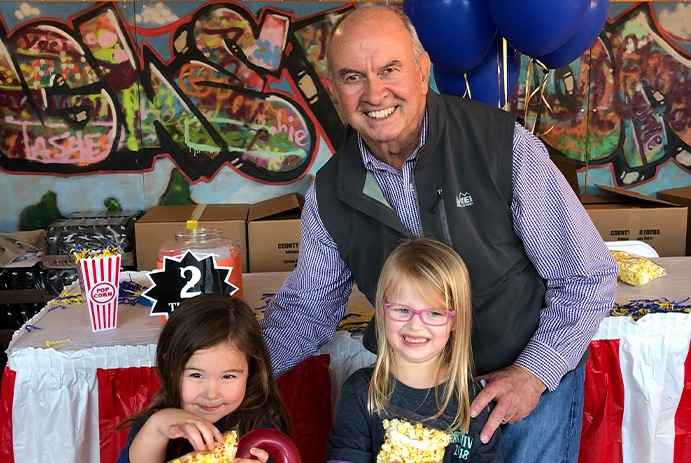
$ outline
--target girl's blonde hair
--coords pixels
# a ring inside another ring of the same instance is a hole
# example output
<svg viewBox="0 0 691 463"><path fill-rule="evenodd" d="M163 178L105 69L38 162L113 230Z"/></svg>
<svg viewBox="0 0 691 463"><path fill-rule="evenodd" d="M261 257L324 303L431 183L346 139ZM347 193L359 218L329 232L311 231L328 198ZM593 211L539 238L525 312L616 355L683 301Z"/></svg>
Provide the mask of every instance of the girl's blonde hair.
<svg viewBox="0 0 691 463"><path fill-rule="evenodd" d="M449 321L452 328L449 339L440 356L440 360L435 377L435 398L439 411L430 420L448 416L444 413L453 397L457 397L458 407L456 414L451 417L449 430L467 431L470 420L469 385L473 372L471 339L472 307L470 281L468 271L461 257L449 246L429 238L414 238L399 245L386 259L378 281L375 310L378 348L377 359L368 392L368 408L371 413L384 411L393 393L395 382L391 373L395 362L393 350L386 337L383 303L404 284L412 285L414 289L437 308L454 311L455 315ZM444 366L448 366L448 382L441 398L438 387Z"/></svg>

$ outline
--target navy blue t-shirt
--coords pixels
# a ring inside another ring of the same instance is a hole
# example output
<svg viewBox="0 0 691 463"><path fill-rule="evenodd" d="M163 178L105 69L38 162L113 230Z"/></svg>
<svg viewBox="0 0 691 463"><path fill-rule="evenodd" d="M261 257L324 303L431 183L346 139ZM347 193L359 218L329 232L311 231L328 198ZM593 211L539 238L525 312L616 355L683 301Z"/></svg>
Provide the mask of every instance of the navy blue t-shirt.
<svg viewBox="0 0 691 463"><path fill-rule="evenodd" d="M373 463L385 440L385 431L382 423L383 419L402 418L411 421L418 421L435 428L444 429L449 425L443 417L432 422L425 422L423 418L433 416L438 410L434 395L434 389L414 389L396 380L393 394L385 416L375 413L371 415L367 409L367 391L373 371L373 367L366 367L356 372L348 378L344 384L327 451L327 460L344 461L355 463ZM471 419L468 433L454 431L451 443L447 446L442 463L503 463L501 448L501 432L499 428L487 444L482 444L479 435L489 415L489 411L486 407L478 417ZM480 389L479 385L473 382L469 389L471 402ZM458 405L455 401L447 407L446 416L454 416ZM443 391L443 384L439 389Z"/></svg>

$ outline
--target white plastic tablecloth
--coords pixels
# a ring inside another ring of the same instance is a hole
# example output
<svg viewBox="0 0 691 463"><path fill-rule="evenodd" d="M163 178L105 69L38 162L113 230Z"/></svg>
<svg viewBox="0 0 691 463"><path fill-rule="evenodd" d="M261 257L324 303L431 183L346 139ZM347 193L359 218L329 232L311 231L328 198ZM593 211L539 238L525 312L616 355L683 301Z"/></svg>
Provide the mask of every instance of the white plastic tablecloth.
<svg viewBox="0 0 691 463"><path fill-rule="evenodd" d="M14 462L54 461L69 462L99 462L98 388L95 383L95 370L153 366L156 340L161 327L160 317L148 317L148 309L141 306L120 306L117 330L95 333L90 332L84 310L66 309L51 302L15 334L8 350L8 368L16 373L12 403ZM621 373L626 393L621 435L622 460L581 459L581 463L600 461L675 463L682 460L674 459L675 438L674 425L678 405L690 392L684 390L684 374L691 336L691 314L650 314L635 322L626 317L608 317L602 324L594 340L618 342ZM640 298L682 301L691 295L691 258L660 258L655 260L667 269L668 275L641 287L630 287L620 282L617 297L619 304ZM374 356L363 349L360 338L338 331L333 340L318 352L331 354L332 403L337 400L342 383L353 371L374 361ZM244 298L260 312L288 273L279 272L244 276ZM353 296L355 308L370 307L360 292ZM680 447L691 453L691 444ZM134 273L133 278L143 278L142 274Z"/></svg>
<svg viewBox="0 0 691 463"><path fill-rule="evenodd" d="M7 375L10 369L15 375L13 392L3 389L3 399L11 400L12 415L11 419L13 455L8 449L0 449L0 462L13 458L16 463L47 461L55 462L94 463L101 461L101 449L99 443L99 404L97 374L98 369L115 370L132 368L153 367L155 360L156 341L162 325L161 318L149 316L150 307L122 305L118 307L118 327L114 330L92 333L88 325L87 314L83 307L62 304L53 300L14 334L8 349ZM261 315L268 301L272 298L288 272L269 272L243 275L244 299ZM336 365L347 362L348 356L343 356L342 344L339 335L333 342L341 347L324 346L322 353L333 353L331 370L341 370ZM349 306L359 311L370 305L361 293L356 290L349 301ZM145 273L123 273L122 280L129 278L142 284L149 284Z"/></svg>

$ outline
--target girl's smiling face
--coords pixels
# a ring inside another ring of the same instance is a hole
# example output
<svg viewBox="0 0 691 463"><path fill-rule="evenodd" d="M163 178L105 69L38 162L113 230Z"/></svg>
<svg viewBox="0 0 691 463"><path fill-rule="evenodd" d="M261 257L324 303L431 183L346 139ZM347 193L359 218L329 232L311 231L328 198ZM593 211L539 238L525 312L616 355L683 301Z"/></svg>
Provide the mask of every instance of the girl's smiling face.
<svg viewBox="0 0 691 463"><path fill-rule="evenodd" d="M387 340L394 351L394 355L397 367L418 367L427 366L436 369L439 364L440 356L449 339L453 324L449 323L442 326L430 326L423 323L419 316L415 315L412 319L406 322L394 321L385 316L385 331ZM448 308L444 305L424 298L419 292L414 285L409 284L404 277L400 282L395 290L385 298L387 302L403 304L417 310L432 308L443 310Z"/></svg>
<svg viewBox="0 0 691 463"><path fill-rule="evenodd" d="M196 351L189 359L182 374L180 386L182 403L181 408L214 423L237 409L244 399L248 375L248 363L246 355L238 350L231 342L225 342L209 348Z"/></svg>

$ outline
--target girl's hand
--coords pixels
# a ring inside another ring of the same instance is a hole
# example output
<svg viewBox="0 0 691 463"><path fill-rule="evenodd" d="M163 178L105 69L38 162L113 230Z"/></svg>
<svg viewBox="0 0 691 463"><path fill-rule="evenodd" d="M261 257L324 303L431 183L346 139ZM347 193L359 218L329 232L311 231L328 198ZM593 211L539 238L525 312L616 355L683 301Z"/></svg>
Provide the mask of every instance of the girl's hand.
<svg viewBox="0 0 691 463"><path fill-rule="evenodd" d="M301 458L299 452L294 442L285 434L279 430L271 428L256 428L246 433L239 439L236 457L236 462L247 461L252 461L252 459L246 460L241 459L259 455L255 451L260 451L267 454L266 448L276 463L301 463Z"/></svg>
<svg viewBox="0 0 691 463"><path fill-rule="evenodd" d="M196 451L211 450L215 447L215 441L222 442L224 437L214 425L199 417L181 409L173 408L167 408L159 411L150 416L132 442L129 452L130 461L141 463L159 463L165 461L166 449L170 439L182 437L187 439Z"/></svg>
<svg viewBox="0 0 691 463"><path fill-rule="evenodd" d="M223 442L223 437L220 431L211 423L198 416L184 410L175 408L171 408L161 410L153 414L147 422L151 421L158 431L169 439L182 438L186 438L191 444L195 451L209 450L213 450L217 442Z"/></svg>
<svg viewBox="0 0 691 463"><path fill-rule="evenodd" d="M269 458L269 454L265 451L259 448L252 447L248 452L253 456L257 458L255 459L236 458L233 463L255 463L256 461L260 461L266 463Z"/></svg>

